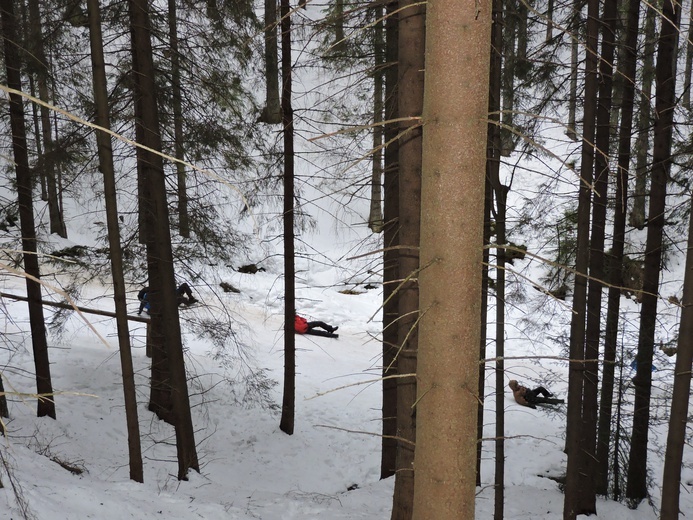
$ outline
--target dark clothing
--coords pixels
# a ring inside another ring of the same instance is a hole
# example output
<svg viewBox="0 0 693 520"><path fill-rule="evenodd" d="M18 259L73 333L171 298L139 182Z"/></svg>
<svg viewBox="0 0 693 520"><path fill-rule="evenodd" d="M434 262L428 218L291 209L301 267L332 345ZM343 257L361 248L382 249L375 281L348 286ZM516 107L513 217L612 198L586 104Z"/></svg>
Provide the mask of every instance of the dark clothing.
<svg viewBox="0 0 693 520"><path fill-rule="evenodd" d="M308 321L304 318L298 315L295 315L295 332L299 334L305 334L310 332L315 328L320 328L330 333L334 333L338 328L329 325L324 322L320 321Z"/></svg>
<svg viewBox="0 0 693 520"><path fill-rule="evenodd" d="M191 290L188 284L184 282L184 283L177 287L175 291L178 305L184 304L186 305L190 305L197 302L198 300L194 298ZM138 311L138 315L140 315L144 309L148 314L150 307L150 303L148 299L149 287L145 287L138 292L138 299L140 302L140 306Z"/></svg>
<svg viewBox="0 0 693 520"><path fill-rule="evenodd" d="M511 380L508 385L513 392L513 396L518 404L532 408L536 408L536 404L559 404L563 402L563 400L557 399L551 399L553 394L541 386L531 390L524 386L519 385L517 381Z"/></svg>

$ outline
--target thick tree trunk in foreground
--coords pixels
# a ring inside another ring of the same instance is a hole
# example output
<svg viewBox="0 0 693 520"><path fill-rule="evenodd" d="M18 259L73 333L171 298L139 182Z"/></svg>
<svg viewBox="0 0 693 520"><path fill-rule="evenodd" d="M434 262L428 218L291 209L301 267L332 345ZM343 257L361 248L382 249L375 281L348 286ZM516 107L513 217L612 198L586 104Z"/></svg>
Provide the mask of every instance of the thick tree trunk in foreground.
<svg viewBox="0 0 693 520"><path fill-rule="evenodd" d="M413 519L453 520L474 518L477 431L478 351L479 347L484 204L491 19L491 3L468 0L430 0L427 4L425 89L420 264L420 306L422 317L420 324L417 372L417 440L415 460L416 474Z"/></svg>
<svg viewBox="0 0 693 520"><path fill-rule="evenodd" d="M29 164L24 111L22 97L11 92L9 106L10 123L12 132L12 146L16 172L20 225L22 241L24 267L26 274L36 279L25 278L26 282L32 345L36 375L37 393L43 396L39 398L37 408L37 417L48 416L55 419L56 415L51 376L40 283L36 281L40 278L33 207L32 186L32 176ZM0 0L2 24L2 34L4 41L5 62L8 87L21 92L20 61L17 46L17 19L14 12L13 0Z"/></svg>
<svg viewBox="0 0 693 520"><path fill-rule="evenodd" d="M128 437L130 478L138 482L144 482L136 394L127 313L126 292L123 271L123 262L120 237L115 176L113 164L113 154L110 135L97 131L96 135L100 168L104 176L104 187L112 276L114 288L114 296L119 349L122 371L125 408ZM96 123L103 128L110 129L107 83L106 79L99 0L87 0L90 36L92 67L94 83L94 96L97 110Z"/></svg>

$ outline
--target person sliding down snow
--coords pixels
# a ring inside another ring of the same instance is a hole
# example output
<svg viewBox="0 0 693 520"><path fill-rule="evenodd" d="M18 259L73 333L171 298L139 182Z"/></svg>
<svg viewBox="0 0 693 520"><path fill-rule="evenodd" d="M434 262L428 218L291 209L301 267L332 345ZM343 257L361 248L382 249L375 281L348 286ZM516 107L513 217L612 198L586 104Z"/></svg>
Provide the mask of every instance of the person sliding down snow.
<svg viewBox="0 0 693 520"><path fill-rule="evenodd" d="M184 283L177 287L176 292L177 304L179 305L184 304L188 306L199 301L194 296L188 284L184 282ZM140 315L144 309L149 314L150 307L150 303L148 299L149 287L144 287L139 292L137 297L140 302L140 306L137 314Z"/></svg>
<svg viewBox="0 0 693 520"><path fill-rule="evenodd" d="M295 332L299 334L309 334L316 328L320 328L329 333L330 334L334 334L335 331L338 330L338 326L331 326L321 321L310 321L298 315L295 315Z"/></svg>
<svg viewBox="0 0 693 520"><path fill-rule="evenodd" d="M561 404L565 400L552 398L553 394L541 386L538 387L532 390L524 386L519 385L516 380L510 380L508 385L512 391L516 402L521 405L536 409L536 404Z"/></svg>

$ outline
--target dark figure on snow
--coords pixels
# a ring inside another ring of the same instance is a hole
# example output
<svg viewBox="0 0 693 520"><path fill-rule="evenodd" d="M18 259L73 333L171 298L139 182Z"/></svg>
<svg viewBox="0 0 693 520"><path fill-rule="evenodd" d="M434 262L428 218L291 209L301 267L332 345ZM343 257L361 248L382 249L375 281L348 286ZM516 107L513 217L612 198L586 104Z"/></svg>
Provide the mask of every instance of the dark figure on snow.
<svg viewBox="0 0 693 520"><path fill-rule="evenodd" d="M521 405L536 409L536 404L561 404L565 400L553 398L553 394L541 386L538 387L532 390L524 386L519 385L516 380L511 380L508 385L512 391L516 402Z"/></svg>
<svg viewBox="0 0 693 520"><path fill-rule="evenodd" d="M320 328L329 333L332 334L338 329L338 326L331 326L321 321L308 321L304 318L298 315L295 315L295 332L299 334L310 334L311 331L316 328Z"/></svg>
<svg viewBox="0 0 693 520"><path fill-rule="evenodd" d="M191 289L188 284L184 282L181 285L177 287L176 292L177 303L179 306L183 304L187 306L199 301L193 296ZM150 304L148 297L149 287L143 287L138 294L138 299L140 302L140 306L138 312L139 316L144 309L149 314Z"/></svg>

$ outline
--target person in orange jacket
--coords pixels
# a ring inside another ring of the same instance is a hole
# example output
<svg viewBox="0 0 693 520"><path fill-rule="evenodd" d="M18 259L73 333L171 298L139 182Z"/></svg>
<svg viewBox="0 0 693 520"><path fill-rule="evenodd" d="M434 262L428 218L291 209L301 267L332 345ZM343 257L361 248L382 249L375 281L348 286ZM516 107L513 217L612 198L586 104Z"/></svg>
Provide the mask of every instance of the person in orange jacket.
<svg viewBox="0 0 693 520"><path fill-rule="evenodd" d="M309 321L303 317L296 314L295 317L295 332L298 334L304 334L309 333L315 328L320 328L326 331L331 334L338 330L338 326L333 326L329 325L324 322L320 321Z"/></svg>
<svg viewBox="0 0 693 520"><path fill-rule="evenodd" d="M536 409L536 404L559 404L565 402L561 399L552 399L553 394L541 386L540 386L532 390L519 384L516 380L510 380L508 384L517 403L521 405Z"/></svg>

